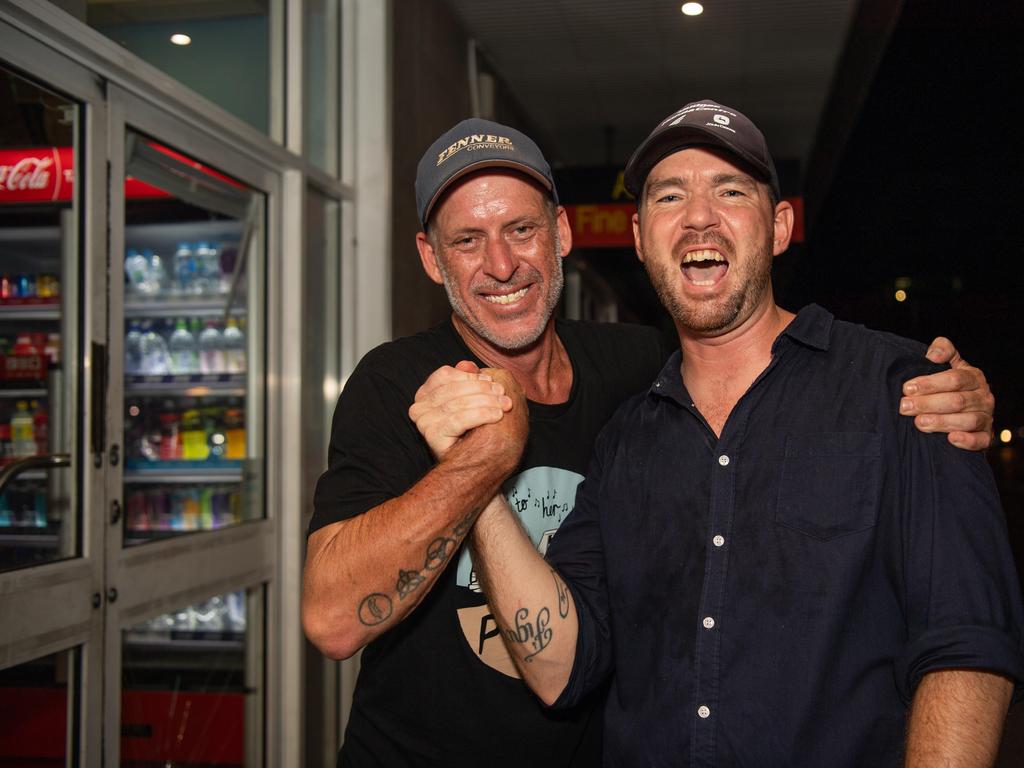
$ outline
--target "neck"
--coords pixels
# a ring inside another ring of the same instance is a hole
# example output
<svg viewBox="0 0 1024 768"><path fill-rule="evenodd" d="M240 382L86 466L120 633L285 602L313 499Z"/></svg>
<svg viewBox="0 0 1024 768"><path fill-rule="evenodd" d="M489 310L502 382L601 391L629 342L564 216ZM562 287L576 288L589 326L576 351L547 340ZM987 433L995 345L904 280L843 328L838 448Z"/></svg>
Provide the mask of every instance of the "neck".
<svg viewBox="0 0 1024 768"><path fill-rule="evenodd" d="M508 370L523 388L528 399L534 402L546 404L557 404L567 401L572 385L572 367L563 344L556 334L553 319L549 321L538 339L525 348L513 350L503 349L480 337L454 313L452 319L456 330L469 348L486 366Z"/></svg>
<svg viewBox="0 0 1024 768"><path fill-rule="evenodd" d="M708 336L683 327L677 327L682 351L682 377L689 393L714 430L719 433L734 405L771 361L771 349L775 340L793 318L793 314L777 306L770 298L740 325L720 335Z"/></svg>

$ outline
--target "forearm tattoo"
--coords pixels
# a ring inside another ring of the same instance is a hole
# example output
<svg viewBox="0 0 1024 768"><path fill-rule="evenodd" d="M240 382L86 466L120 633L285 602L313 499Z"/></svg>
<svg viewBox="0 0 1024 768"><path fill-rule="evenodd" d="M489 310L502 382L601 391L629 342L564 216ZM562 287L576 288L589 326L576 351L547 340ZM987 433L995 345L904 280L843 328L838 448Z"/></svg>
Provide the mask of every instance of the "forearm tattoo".
<svg viewBox="0 0 1024 768"><path fill-rule="evenodd" d="M522 661L529 662L550 644L554 631L549 625L551 613L549 608L544 606L537 613L535 618L531 623L528 608L520 608L515 615L515 627L504 631L504 635L511 644L526 645L533 651L524 656ZM556 570L552 569L551 574L555 584L558 603L558 612L561 619L566 619L569 612L569 592L566 584L559 576Z"/></svg>
<svg viewBox="0 0 1024 768"><path fill-rule="evenodd" d="M452 530L452 536L441 536L435 539L428 545L422 570L400 570L394 587L399 599L403 600L417 590L427 579L424 571L437 571L445 566L457 548L460 541L468 532L482 508L476 508L458 522ZM393 614L393 604L391 598L382 593L372 593L364 598L358 608L358 619L364 626L375 626L384 622Z"/></svg>
<svg viewBox="0 0 1024 768"><path fill-rule="evenodd" d="M525 662L532 662L533 658L543 650L550 642L553 634L548 625L550 620L550 610L546 607L542 607L537 613L535 620L531 622L529 618L529 609L521 608L516 612L514 629L505 630L505 636L509 642L521 645L526 645L534 651L522 657Z"/></svg>

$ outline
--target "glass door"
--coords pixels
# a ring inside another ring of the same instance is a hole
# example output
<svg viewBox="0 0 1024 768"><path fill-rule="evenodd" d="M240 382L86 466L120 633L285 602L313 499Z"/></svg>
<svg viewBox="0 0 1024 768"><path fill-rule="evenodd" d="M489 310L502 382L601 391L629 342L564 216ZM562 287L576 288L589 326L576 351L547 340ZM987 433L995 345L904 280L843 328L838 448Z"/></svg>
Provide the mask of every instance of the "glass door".
<svg viewBox="0 0 1024 768"><path fill-rule="evenodd" d="M87 755L99 755L102 651L102 609L107 600L103 583L104 399L106 248L104 169L106 107L96 80L67 60L0 22L0 228L0 642L0 765L91 765Z"/></svg>
<svg viewBox="0 0 1024 768"><path fill-rule="evenodd" d="M117 182L111 205L111 433L118 436L121 459L109 474L108 491L121 513L109 536L108 578L120 596L107 618L107 762L120 766L176 765L261 766L265 735L267 594L274 577L274 528L266 516L264 374L267 208L274 177L186 124L114 88L112 95L112 171Z"/></svg>

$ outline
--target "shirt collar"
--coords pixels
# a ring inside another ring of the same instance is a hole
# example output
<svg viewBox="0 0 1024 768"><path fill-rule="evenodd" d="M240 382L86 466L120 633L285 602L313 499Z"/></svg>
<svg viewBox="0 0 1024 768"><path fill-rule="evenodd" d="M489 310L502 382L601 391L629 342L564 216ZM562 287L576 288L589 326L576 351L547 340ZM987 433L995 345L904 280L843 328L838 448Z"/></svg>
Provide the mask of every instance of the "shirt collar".
<svg viewBox="0 0 1024 768"><path fill-rule="evenodd" d="M834 319L833 314L816 304L810 304L800 310L791 322L783 331L773 344L772 351L775 355L782 338L787 337L802 345L821 351L828 351L830 342L831 330ZM691 400L684 386L680 373L681 351L677 349L669 358L649 389L650 394L672 398L683 404L689 404Z"/></svg>

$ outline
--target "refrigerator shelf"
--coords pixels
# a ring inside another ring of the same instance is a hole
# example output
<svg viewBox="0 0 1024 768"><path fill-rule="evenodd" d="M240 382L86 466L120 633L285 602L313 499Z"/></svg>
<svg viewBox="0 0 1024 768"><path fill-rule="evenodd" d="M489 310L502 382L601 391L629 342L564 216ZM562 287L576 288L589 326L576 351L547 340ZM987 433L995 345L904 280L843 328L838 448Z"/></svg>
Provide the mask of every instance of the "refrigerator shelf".
<svg viewBox="0 0 1024 768"><path fill-rule="evenodd" d="M49 391L45 388L6 388L0 387L0 398L7 398L14 399L18 398L27 399L35 399L47 397Z"/></svg>
<svg viewBox="0 0 1024 768"><path fill-rule="evenodd" d="M34 320L43 321L58 321L61 317L60 303L41 303L39 304L0 304L0 321L30 321Z"/></svg>
<svg viewBox="0 0 1024 768"><path fill-rule="evenodd" d="M190 298L186 297L155 297L146 301L126 300L124 311L125 317L156 318L198 317L207 318L223 317L225 313L237 316L244 316L246 312L245 305L236 305L226 309L225 304L227 295L217 295L215 296Z"/></svg>
<svg viewBox="0 0 1024 768"><path fill-rule="evenodd" d="M224 374L180 374L158 375L125 375L125 395L173 396L177 395L197 397L211 394L242 397L246 394L246 374L242 373Z"/></svg>
<svg viewBox="0 0 1024 768"><path fill-rule="evenodd" d="M144 460L128 460L125 465L124 480L126 484L168 483L195 484L235 483L242 482L243 472L239 461L164 461L148 462Z"/></svg>

